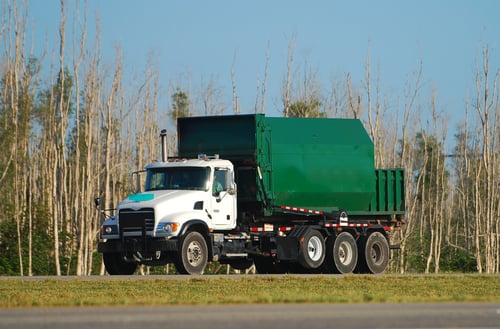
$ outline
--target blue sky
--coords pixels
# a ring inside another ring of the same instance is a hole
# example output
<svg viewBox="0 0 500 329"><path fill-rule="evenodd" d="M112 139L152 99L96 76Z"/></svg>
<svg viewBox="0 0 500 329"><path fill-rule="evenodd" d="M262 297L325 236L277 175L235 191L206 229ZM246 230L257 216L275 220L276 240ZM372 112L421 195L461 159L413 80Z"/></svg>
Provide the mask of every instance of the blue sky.
<svg viewBox="0 0 500 329"><path fill-rule="evenodd" d="M224 91L227 110L231 111L231 68L234 63L241 112L250 112L254 109L257 81L263 79L267 49L269 53L266 110L271 115L278 115L281 110L280 90L286 72L288 45L295 38L294 54L296 67L306 63L316 70L327 92L332 76L342 78L349 73L355 86L362 88L366 56L370 53L373 75L379 70L382 92L389 97L402 97L404 85L422 60L424 89L436 89L440 108L455 117L462 116L467 88L473 88L475 62L485 44L489 46L491 54L490 62L492 69L500 68L500 0L423 0L415 1L391 0L363 1L359 0L339 1L254 0L250 1L224 0L203 1L199 0L88 0L89 26L94 24L97 12L101 20L102 53L112 61L115 44L123 48L125 67L141 72L150 53L154 53L160 70L162 88L166 90L169 82L185 79L188 71L193 83L214 78ZM38 40L57 40L57 28L59 20L59 0L30 0L29 7Z"/></svg>

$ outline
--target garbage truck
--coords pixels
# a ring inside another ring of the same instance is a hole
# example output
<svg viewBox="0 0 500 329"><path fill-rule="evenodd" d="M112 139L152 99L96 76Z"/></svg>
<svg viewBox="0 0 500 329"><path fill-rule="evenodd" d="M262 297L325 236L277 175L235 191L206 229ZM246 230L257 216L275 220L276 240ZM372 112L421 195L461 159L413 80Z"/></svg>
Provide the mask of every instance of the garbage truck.
<svg viewBox="0 0 500 329"><path fill-rule="evenodd" d="M263 114L181 117L177 122L177 155L167 155L167 135L165 129L160 132L161 158L133 175L145 174L136 191L119 203L114 214L109 216L102 224L98 246L107 272L111 275L129 275L134 273L139 265L160 266L172 263L180 274L202 275L208 262L218 261L240 271L255 266L257 273L381 273L388 267L392 249L399 249L390 239L403 224L405 212L405 193L404 170L400 168L375 168L373 143L359 119L267 117Z"/></svg>

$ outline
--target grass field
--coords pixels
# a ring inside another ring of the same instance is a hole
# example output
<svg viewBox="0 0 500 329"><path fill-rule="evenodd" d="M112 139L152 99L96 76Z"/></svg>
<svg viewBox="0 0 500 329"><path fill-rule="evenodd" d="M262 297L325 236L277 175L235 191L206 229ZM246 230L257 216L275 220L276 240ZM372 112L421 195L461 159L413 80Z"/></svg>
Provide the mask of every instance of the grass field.
<svg viewBox="0 0 500 329"><path fill-rule="evenodd" d="M114 278L103 279L73 278L38 279L28 278L0 278L0 308L83 306L170 305L268 303L370 303L451 302L500 302L500 275L410 275L398 276L394 275L298 276L289 276L277 277L253 275L249 276L241 276L214 277L209 276L189 277L185 279L173 279L168 277Z"/></svg>

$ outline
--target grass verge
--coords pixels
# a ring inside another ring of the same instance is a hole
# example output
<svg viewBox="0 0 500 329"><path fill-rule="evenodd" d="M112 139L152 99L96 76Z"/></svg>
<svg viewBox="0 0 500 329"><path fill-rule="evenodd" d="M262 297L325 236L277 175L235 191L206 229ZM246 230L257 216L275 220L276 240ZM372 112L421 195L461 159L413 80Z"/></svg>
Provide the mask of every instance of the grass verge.
<svg viewBox="0 0 500 329"><path fill-rule="evenodd" d="M83 306L173 305L183 305L281 303L361 303L466 302L500 302L500 275L438 275L400 276L384 275L380 276L364 275L330 276L289 276L281 277L260 276L222 277L199 276L186 279L158 278L135 280L124 278L100 280L81 278L34 280L30 279L8 278L0 279L0 308Z"/></svg>

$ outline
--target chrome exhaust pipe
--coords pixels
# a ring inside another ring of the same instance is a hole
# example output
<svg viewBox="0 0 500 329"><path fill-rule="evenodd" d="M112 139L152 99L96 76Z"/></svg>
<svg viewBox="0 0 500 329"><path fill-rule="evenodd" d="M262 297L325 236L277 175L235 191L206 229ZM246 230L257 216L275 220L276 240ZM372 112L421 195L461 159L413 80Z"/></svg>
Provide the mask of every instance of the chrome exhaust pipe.
<svg viewBox="0 0 500 329"><path fill-rule="evenodd" d="M165 162L167 161L168 154L167 153L167 131L166 129L162 129L160 133L161 140L162 156L162 161Z"/></svg>

